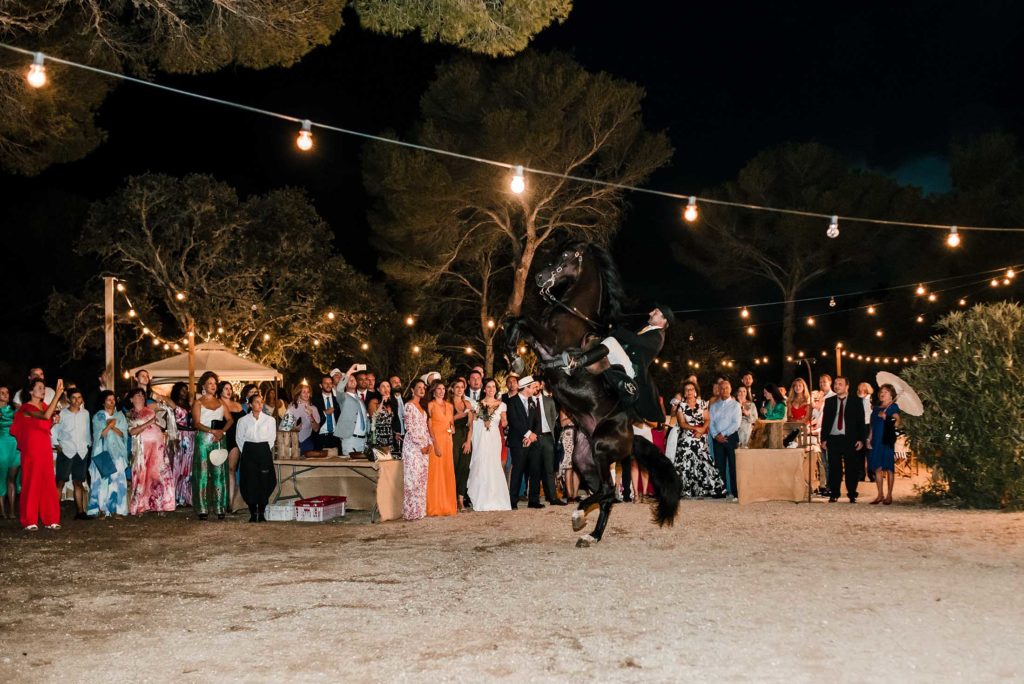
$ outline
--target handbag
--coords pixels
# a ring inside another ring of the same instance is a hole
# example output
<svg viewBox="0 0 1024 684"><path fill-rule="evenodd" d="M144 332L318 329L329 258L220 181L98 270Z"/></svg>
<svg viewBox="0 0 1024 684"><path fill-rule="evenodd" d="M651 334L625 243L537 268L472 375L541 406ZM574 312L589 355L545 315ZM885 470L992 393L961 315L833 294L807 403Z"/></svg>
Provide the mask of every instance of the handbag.
<svg viewBox="0 0 1024 684"><path fill-rule="evenodd" d="M208 457L211 464L215 466L219 466L226 462L228 455L228 449L219 448L209 451Z"/></svg>
<svg viewBox="0 0 1024 684"><path fill-rule="evenodd" d="M110 451L104 450L92 456L91 460L103 478L107 478L113 475L118 470Z"/></svg>

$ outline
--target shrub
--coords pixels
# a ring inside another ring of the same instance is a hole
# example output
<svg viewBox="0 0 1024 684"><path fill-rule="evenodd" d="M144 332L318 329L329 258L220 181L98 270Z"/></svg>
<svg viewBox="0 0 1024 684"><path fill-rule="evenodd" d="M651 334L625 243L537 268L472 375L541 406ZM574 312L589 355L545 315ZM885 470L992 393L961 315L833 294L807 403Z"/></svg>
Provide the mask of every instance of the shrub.
<svg viewBox="0 0 1024 684"><path fill-rule="evenodd" d="M970 507L1024 509L1024 404L1021 400L1024 386L1024 311L1018 304L1003 302L976 306L966 312L953 312L938 323L939 331L917 365L907 370L904 377L917 390L925 405L925 414L919 417L905 417L904 424L913 448L922 462L934 469L932 492L945 491L946 495Z"/></svg>

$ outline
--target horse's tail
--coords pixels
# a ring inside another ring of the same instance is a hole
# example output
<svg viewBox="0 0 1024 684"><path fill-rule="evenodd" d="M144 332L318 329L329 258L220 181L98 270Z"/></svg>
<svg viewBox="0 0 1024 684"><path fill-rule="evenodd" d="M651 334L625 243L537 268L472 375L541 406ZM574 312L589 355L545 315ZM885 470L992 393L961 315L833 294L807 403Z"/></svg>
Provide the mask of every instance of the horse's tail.
<svg viewBox="0 0 1024 684"><path fill-rule="evenodd" d="M660 526L672 526L677 516L679 506L681 490L681 483L671 461L662 454L650 441L643 437L635 435L633 441L633 454L639 465L647 469L651 481L653 485L657 502L654 514L654 521Z"/></svg>

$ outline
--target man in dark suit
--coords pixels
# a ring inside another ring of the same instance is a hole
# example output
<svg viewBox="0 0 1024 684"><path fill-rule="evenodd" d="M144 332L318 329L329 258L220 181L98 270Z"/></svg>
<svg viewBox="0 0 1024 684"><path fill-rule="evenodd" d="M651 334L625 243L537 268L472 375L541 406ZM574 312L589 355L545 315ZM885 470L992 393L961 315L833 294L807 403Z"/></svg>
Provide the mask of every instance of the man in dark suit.
<svg viewBox="0 0 1024 684"><path fill-rule="evenodd" d="M820 437L821 449L828 449L828 484L830 492L829 503L837 501L841 483L844 478L844 468L847 494L851 503L856 503L858 483L862 477L863 459L862 451L867 438L863 403L861 398L849 396L849 385L846 377L835 377L833 388L836 394L825 400L823 408Z"/></svg>
<svg viewBox="0 0 1024 684"><path fill-rule="evenodd" d="M340 414L340 402L335 391L334 382L331 375L323 375L319 389L314 389L311 394L311 402L318 410L322 418L319 434L315 435L317 448L321 450L328 448L340 448L340 439L335 436L335 426Z"/></svg>
<svg viewBox="0 0 1024 684"><path fill-rule="evenodd" d="M532 400L536 403L533 431L537 437L533 447L537 450L535 464L539 471L539 483L543 485L545 496L549 504L557 506L567 505L566 501L558 498L555 486L554 475L560 465L556 458L556 443L560 430L558 412L553 395L546 393L543 381L535 381ZM533 483L531 478L531 497ZM530 400L527 404L529 413Z"/></svg>
<svg viewBox="0 0 1024 684"><path fill-rule="evenodd" d="M523 399L532 396L533 386L520 386L519 393L507 400L507 443L511 465L510 490L510 501L512 509L516 509L525 474L529 472L527 460L531 446L527 444L526 434L532 431L532 419L529 414L528 403ZM532 380L529 375L522 380Z"/></svg>
<svg viewBox="0 0 1024 684"><path fill-rule="evenodd" d="M609 366L595 372L603 372L611 385L615 388L624 404L632 407L639 418L660 424L666 420L658 399L658 390L649 373L650 365L660 352L665 342L667 327L674 322L674 315L670 308L658 305L649 312L648 326L636 333L621 327L615 328L609 337L587 351L568 355L569 368L588 367L607 357Z"/></svg>

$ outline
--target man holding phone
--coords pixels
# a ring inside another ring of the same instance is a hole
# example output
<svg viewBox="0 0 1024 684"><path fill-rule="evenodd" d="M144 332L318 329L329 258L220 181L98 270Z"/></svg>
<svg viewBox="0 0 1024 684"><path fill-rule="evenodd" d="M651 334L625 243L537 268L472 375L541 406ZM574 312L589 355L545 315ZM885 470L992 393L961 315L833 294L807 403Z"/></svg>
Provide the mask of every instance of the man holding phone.
<svg viewBox="0 0 1024 684"><path fill-rule="evenodd" d="M364 453L369 426L369 421L365 403L359 398L357 374L366 372L366 364L353 364L345 374L339 377L337 399L339 410L334 428L334 434L340 443L341 453L350 456L360 456Z"/></svg>

